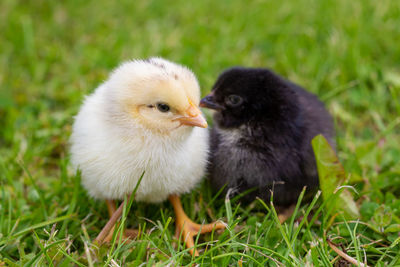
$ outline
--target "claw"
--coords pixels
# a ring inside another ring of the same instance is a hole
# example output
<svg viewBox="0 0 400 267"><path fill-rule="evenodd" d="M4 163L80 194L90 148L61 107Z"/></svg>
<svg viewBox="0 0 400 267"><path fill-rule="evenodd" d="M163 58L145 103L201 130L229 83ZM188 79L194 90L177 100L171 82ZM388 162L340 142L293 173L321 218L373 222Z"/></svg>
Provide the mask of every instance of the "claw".
<svg viewBox="0 0 400 267"><path fill-rule="evenodd" d="M225 229L226 225L221 222L216 222L208 224L203 225L195 223L189 218L187 216L184 211L182 207L181 202L179 197L175 195L170 195L169 199L172 204L173 205L176 217L176 232L175 234L177 238L182 237L185 243L187 248L190 248L189 252L193 255L198 256L200 255L194 247L194 236L196 236L200 233L201 234L207 233L219 229Z"/></svg>

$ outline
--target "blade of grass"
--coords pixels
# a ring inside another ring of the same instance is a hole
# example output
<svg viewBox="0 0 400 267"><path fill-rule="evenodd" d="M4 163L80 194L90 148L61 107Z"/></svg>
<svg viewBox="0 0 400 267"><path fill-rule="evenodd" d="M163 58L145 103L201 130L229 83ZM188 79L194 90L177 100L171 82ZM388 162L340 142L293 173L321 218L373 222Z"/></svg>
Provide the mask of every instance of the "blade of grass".
<svg viewBox="0 0 400 267"><path fill-rule="evenodd" d="M34 188L34 189L38 194L41 206L42 206L42 210L44 218L47 219L48 217L46 204L45 206L45 200L43 194L43 193L39 188L35 182L29 171L21 161L19 164L19 165L24 171L26 173L29 180Z"/></svg>
<svg viewBox="0 0 400 267"><path fill-rule="evenodd" d="M19 236L23 235L32 231L33 230L52 224L65 220L72 218L77 215L73 214L69 214L71 215L67 215L59 217L40 223L34 225L24 229L14 234L13 234L11 238L15 238ZM0 245L1 245L3 241L0 241Z"/></svg>
<svg viewBox="0 0 400 267"><path fill-rule="evenodd" d="M237 252L229 252L231 253L226 253L218 255L213 257L213 260L221 258L228 256L239 256L247 258L253 261L256 265L261 266L265 266L263 265L255 259L252 257L246 254L241 253Z"/></svg>
<svg viewBox="0 0 400 267"><path fill-rule="evenodd" d="M292 245L293 245L299 234L304 224L308 221L308 217L320 196L321 195L321 191L318 191L317 193L310 204L309 204L307 209L303 217L292 238ZM308 227L305 231L309 231Z"/></svg>
<svg viewBox="0 0 400 267"><path fill-rule="evenodd" d="M357 266L363 267L367 267L369 266L365 265L361 262L351 257L345 253L337 247L331 242L328 239L327 241L328 245L332 248L331 249L335 251L336 253L349 262Z"/></svg>
<svg viewBox="0 0 400 267"><path fill-rule="evenodd" d="M114 222L110 219L106 226L105 226L103 230L106 229L107 225L111 222L111 224L115 225L116 220L118 220L121 216L120 211L122 206L122 217L120 221L119 227L115 227L114 229L112 245L106 262L105 265L108 265L112 259L113 254L116 242L116 238L119 234L119 238L118 243L120 244L117 248L115 257L116 256L118 255L119 250L123 244L121 244L125 223L127 216L127 214L131 207L135 197L135 195L144 176L145 172L146 171L143 171L133 191L129 196L125 196L124 201L120 206L114 213L112 216L112 219L116 214L115 218L116 218ZM116 232L115 228L118 228ZM107 231L108 235L109 231ZM98 238L96 238L97 242ZM100 236L101 232L99 235Z"/></svg>
<svg viewBox="0 0 400 267"><path fill-rule="evenodd" d="M46 249L45 248L41 243L41 241L39 237L36 232L36 231L33 230L33 233L36 240L38 244L38 245L43 252L43 253L45 256L48 262L49 266L54 266L52 260L48 254Z"/></svg>
<svg viewBox="0 0 400 267"><path fill-rule="evenodd" d="M58 246L59 251L71 261L75 263L77 265L81 267L85 267L85 265L84 265L69 255L62 247Z"/></svg>
<svg viewBox="0 0 400 267"><path fill-rule="evenodd" d="M133 191L130 195L128 199L129 205L128 204L129 207L126 206L127 199L125 198L124 202L121 204L111 217L107 223L99 234L96 238L94 242L99 244L103 244L102 243L105 237L109 234L110 230L114 227L116 223L120 218L123 212L127 213L126 212L126 210L130 208L133 202L135 194L143 177L145 172L143 172L138 181Z"/></svg>
<svg viewBox="0 0 400 267"><path fill-rule="evenodd" d="M263 205L265 209L269 211L271 210L272 212L273 217L278 228L289 250L293 257L295 257L291 259L296 259L295 253L292 246L291 242L290 242L286 232L284 230L279 220L279 218L273 205L272 201L270 202L271 208L269 208L266 204L261 198L257 198L258 201ZM287 263L293 264L291 261Z"/></svg>
<svg viewBox="0 0 400 267"><path fill-rule="evenodd" d="M294 228L294 221L296 216L298 212L303 198L305 193L306 187L303 187L303 188L299 197L298 198L297 203L293 212L291 218L289 225L289 236L291 236L292 237L292 241L293 243L293 239L297 238L295 237L293 238L293 232L292 232Z"/></svg>
<svg viewBox="0 0 400 267"><path fill-rule="evenodd" d="M33 266L34 262L46 251L47 253L47 250L55 246L56 246L65 242L65 240L59 240L50 244L43 249L38 252L32 259L24 264L24 267Z"/></svg>
<svg viewBox="0 0 400 267"><path fill-rule="evenodd" d="M74 213L78 199L78 195L80 184L80 171L77 171L76 174L74 181L74 188L73 195L71 200L67 211L67 215ZM67 219L66 221L64 221L61 228L59 232L60 235L63 235L69 222ZM66 171L64 175L67 175Z"/></svg>

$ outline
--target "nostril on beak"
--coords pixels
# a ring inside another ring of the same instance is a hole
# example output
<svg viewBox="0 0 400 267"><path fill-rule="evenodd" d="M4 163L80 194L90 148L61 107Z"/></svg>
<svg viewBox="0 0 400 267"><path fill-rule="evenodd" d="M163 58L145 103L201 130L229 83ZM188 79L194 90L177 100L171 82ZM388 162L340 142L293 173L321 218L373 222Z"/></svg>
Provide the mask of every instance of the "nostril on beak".
<svg viewBox="0 0 400 267"><path fill-rule="evenodd" d="M212 95L208 95L205 97L206 101L210 102L214 102L213 96Z"/></svg>
<svg viewBox="0 0 400 267"><path fill-rule="evenodd" d="M208 95L206 96L200 100L200 107L207 107L205 108L209 107L210 104L214 103L213 98L211 95Z"/></svg>
<svg viewBox="0 0 400 267"><path fill-rule="evenodd" d="M206 104L213 103L214 101L212 96L208 95L206 96L202 99L201 100L200 104L201 103Z"/></svg>
<svg viewBox="0 0 400 267"><path fill-rule="evenodd" d="M200 103L200 107L203 107L212 109L217 110L221 110L222 108L223 107L216 103L215 104L214 97L212 94L210 94L201 99Z"/></svg>

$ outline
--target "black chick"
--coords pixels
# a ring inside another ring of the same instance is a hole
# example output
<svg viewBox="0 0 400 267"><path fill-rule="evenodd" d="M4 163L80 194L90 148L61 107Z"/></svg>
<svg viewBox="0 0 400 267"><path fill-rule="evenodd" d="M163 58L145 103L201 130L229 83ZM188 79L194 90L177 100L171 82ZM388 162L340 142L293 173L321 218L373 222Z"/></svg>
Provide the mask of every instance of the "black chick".
<svg viewBox="0 0 400 267"><path fill-rule="evenodd" d="M321 134L334 146L334 132L332 118L325 108L323 103L314 95L306 91L301 87L284 79L268 69L235 67L223 72L214 85L211 93L201 100L200 106L214 109L214 125L211 132L210 147L210 156L208 169L210 181L218 189L226 185L226 189L232 188L234 192L240 193L248 190L255 189L244 198L252 201L257 196L269 202L272 190L274 204L281 206L288 206L296 201L304 186L312 190L318 187L318 175L311 141L316 135Z"/></svg>

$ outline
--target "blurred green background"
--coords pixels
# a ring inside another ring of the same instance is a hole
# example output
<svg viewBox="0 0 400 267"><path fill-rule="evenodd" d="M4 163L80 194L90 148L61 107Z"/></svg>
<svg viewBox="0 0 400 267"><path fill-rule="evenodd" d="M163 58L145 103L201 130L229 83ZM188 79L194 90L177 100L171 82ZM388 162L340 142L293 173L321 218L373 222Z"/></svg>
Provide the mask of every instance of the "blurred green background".
<svg viewBox="0 0 400 267"><path fill-rule="evenodd" d="M68 161L68 140L73 119L85 95L93 91L121 61L158 55L185 65L197 74L204 95L208 92L219 73L226 68L235 65L268 67L320 96L334 117L337 129L338 154L346 169L352 174L348 183L356 185L365 222L373 223L370 218L380 206L393 216L388 224L399 224L400 208L399 196L400 186L400 2L387 0L377 1L318 0L264 1L107 1L45 1L41 0L27 1L1 0L0 5L0 181L1 185L0 240L0 255L17 262L18 258L32 260L26 254L37 255L40 248L32 233L26 240L8 235L17 221L16 231L67 214L79 214L63 230L60 239L72 234L73 239L83 235L80 223L95 207L105 213L105 206L88 199L83 190L75 186L77 180L70 169ZM104 217L89 233L91 237L104 222ZM16 242L24 245L26 252L22 253L15 246ZM224 217L223 208L213 207L220 216ZM300 249L297 256L305 255L307 250ZM205 185L195 193L202 195ZM169 211L170 206L161 206Z"/></svg>

